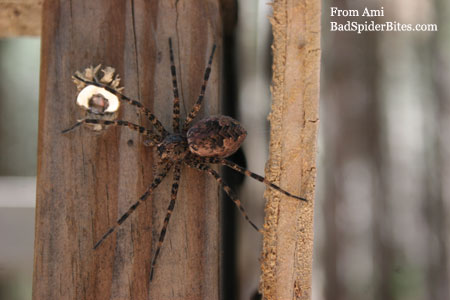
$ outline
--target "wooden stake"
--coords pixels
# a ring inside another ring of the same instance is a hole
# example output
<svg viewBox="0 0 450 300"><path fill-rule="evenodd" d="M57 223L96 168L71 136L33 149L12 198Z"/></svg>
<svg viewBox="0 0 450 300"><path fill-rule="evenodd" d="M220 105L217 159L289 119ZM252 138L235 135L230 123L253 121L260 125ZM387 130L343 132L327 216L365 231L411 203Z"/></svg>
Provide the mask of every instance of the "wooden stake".
<svg viewBox="0 0 450 300"><path fill-rule="evenodd" d="M262 259L262 280L260 289L265 299L311 299L311 282L313 239L313 206L316 172L316 146L318 123L319 73L320 61L320 0L276 0L273 4L273 16L271 20L274 35L273 50L274 59L272 91L273 99L272 111L269 117L271 128L270 157L266 169L266 174L269 180L278 184L283 188L308 199L308 203L289 198L269 189L265 194L267 198Z"/></svg>

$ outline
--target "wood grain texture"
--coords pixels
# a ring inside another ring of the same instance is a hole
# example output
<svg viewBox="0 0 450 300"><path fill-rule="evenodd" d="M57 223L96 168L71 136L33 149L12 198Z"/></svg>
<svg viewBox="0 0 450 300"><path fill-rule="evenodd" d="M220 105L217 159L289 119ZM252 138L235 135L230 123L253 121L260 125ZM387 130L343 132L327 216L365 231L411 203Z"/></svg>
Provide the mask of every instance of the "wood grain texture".
<svg viewBox="0 0 450 300"><path fill-rule="evenodd" d="M41 31L41 22L42 0L0 0L0 37L34 36L39 36Z"/></svg>
<svg viewBox="0 0 450 300"><path fill-rule="evenodd" d="M178 199L156 267L153 282L149 284L150 263L170 198L172 171L154 194L112 235L96 251L92 250L94 244L108 228L145 190L152 180L156 158L152 149L143 146L141 137L126 128L110 128L98 134L84 127L62 136L61 131L74 123L82 115L75 103L77 90L71 79L73 73L90 65L101 64L114 67L121 76L126 95L141 101L158 116L166 128L172 131L172 85L170 71L168 38L172 36L181 98L181 116L185 116L199 94L204 70L213 42L218 46L201 115L217 114L219 109L222 25L217 1L165 1L121 1L117 0L83 1L67 1L47 0L43 6L42 50L39 121L37 194L33 299L219 299L219 240L218 187L215 181L203 173L183 167ZM123 104L118 118L149 126L149 122L134 108Z"/></svg>
<svg viewBox="0 0 450 300"><path fill-rule="evenodd" d="M271 89L273 98L272 110L269 117L271 128L270 155L266 170L266 174L269 180L278 184L284 189L308 199L307 203L281 195L273 190L267 190L265 194L267 198L262 259L262 281L260 287L264 299L311 299L311 283L313 240L313 207L316 173L316 148L318 121L319 74L320 66L320 0L278 0L273 3L273 16L271 20L274 35L273 50L273 81Z"/></svg>

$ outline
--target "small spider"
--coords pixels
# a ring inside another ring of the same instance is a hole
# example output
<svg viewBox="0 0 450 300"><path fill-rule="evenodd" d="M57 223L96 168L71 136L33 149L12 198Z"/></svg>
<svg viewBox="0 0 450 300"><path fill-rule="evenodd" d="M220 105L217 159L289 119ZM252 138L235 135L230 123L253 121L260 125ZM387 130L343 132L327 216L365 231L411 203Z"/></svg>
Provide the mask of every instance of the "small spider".
<svg viewBox="0 0 450 300"><path fill-rule="evenodd" d="M157 165L159 171L151 184L142 195L117 221L98 241L93 248L97 249L108 236L130 216L142 202L146 200L164 179L173 166L174 170L171 198L160 234L158 243L151 263L150 282L152 279L157 259L164 241L167 228L174 208L178 190L182 164L208 173L221 185L223 189L240 210L243 216L253 228L259 231L258 227L250 220L244 208L234 192L223 180L221 176L207 164L217 164L226 166L245 175L253 178L290 197L305 201L306 199L289 193L261 176L251 172L225 158L238 150L246 136L246 131L239 122L227 116L219 115L206 117L191 126L201 107L210 73L216 45L213 46L204 75L204 79L198 99L180 128L180 103L171 38L169 38L169 45L172 81L173 85L173 133L168 132L150 110L144 107L140 102L130 99L117 90L92 76L93 80L88 80L78 73L73 76L76 80L88 86L84 89L89 89L93 86L100 89L103 93L96 92L86 102L96 104L89 107L89 111L96 114L102 115L105 110L97 109L104 101L99 101L111 94L120 100L138 108L146 115L152 124L155 131L143 127L124 120L110 120L90 118L81 119L71 127L61 132L66 133L83 124L125 126L140 133L149 139L143 142L149 146L155 146L160 160Z"/></svg>

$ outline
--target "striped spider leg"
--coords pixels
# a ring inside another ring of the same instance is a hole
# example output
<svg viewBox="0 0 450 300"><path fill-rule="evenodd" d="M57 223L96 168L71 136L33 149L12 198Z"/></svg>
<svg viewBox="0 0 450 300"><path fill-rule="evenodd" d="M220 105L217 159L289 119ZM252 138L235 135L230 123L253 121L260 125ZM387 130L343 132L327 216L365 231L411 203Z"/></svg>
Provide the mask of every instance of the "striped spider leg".
<svg viewBox="0 0 450 300"><path fill-rule="evenodd" d="M225 192L238 208L245 219L257 232L260 229L251 221L249 217L237 196L230 186L226 184L218 172L217 172L209 166L201 161L200 159L195 159L195 158L187 163L188 166L205 172L211 175L222 187Z"/></svg>
<svg viewBox="0 0 450 300"><path fill-rule="evenodd" d="M271 182L264 177L250 171L229 160L222 158L207 158L204 162L215 164L219 164L230 168L244 175L252 178L263 183L268 186L280 192L285 195L298 200L307 201L307 199L292 194L283 189L276 185Z"/></svg>
<svg viewBox="0 0 450 300"><path fill-rule="evenodd" d="M169 162L164 165L164 163L159 163L165 166L158 173L151 184L146 190L133 205L131 205L127 211L119 218L113 226L109 228L93 247L94 250L98 248L107 237L116 230L118 226L119 226L136 210L138 206L142 203L149 197L162 181L166 176L172 167L173 163Z"/></svg>
<svg viewBox="0 0 450 300"><path fill-rule="evenodd" d="M228 186L217 172L206 164L217 164L221 165L226 166L247 176L257 180L278 191L292 198L304 201L308 201L306 199L292 194L283 189L276 185L271 182L264 177L247 170L237 164L226 159L214 157L203 157L199 158L197 157L188 162L187 165L193 168L201 170L213 176L216 181L220 184L225 192L236 205L240 210L243 216L255 230L259 231L258 227L251 221L246 212L240 201L232 189Z"/></svg>
<svg viewBox="0 0 450 300"><path fill-rule="evenodd" d="M152 260L151 266L150 277L150 281L152 281L155 267L157 259L164 241L165 236L172 212L173 212L177 196L181 172L181 163L176 163L173 176L173 182L171 190L171 198L163 224L158 241L155 253Z"/></svg>
<svg viewBox="0 0 450 300"><path fill-rule="evenodd" d="M190 125L193 120L197 115L201 108L204 97L207 84L210 75L212 62L216 48L216 45L214 44L209 58L207 67L204 74L203 84L202 84L200 93L198 98L191 111L186 118L186 119L183 126L183 133L186 133L188 130Z"/></svg>
<svg viewBox="0 0 450 300"><path fill-rule="evenodd" d="M170 63L170 67L172 79L173 93L174 98L173 101L173 131L177 133L181 132L180 131L180 103L178 87L176 75L176 70L174 61L174 57L171 38L169 38Z"/></svg>

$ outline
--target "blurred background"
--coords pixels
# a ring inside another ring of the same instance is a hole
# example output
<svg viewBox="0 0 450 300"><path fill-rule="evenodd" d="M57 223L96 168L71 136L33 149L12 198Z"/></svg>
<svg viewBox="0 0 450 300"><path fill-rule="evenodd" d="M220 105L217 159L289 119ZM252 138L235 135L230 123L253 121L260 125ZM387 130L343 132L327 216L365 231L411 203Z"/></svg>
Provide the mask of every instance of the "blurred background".
<svg viewBox="0 0 450 300"><path fill-rule="evenodd" d="M35 202L36 192L37 138L40 41L38 37L0 38L0 186L0 300L31 300L31 292L33 257Z"/></svg>
<svg viewBox="0 0 450 300"><path fill-rule="evenodd" d="M448 186L450 171L449 99L450 33L450 2L438 0L397 0L393 1L327 1L323 3L321 101L320 153L315 224L315 256L314 299L409 299L449 299L448 250L449 228L445 218L449 211L450 197ZM330 32L329 21L343 23L348 20L384 22L388 21L406 24L436 24L439 31L339 33ZM342 18L330 17L330 6L337 6L342 9L384 9L384 17L372 18Z"/></svg>
<svg viewBox="0 0 450 300"><path fill-rule="evenodd" d="M400 300L450 299L448 247L449 227L445 219L450 209L450 143L449 77L450 50L450 2L446 0L347 1L323 0L322 5L322 55L319 152L317 196L315 200L315 243L313 285L313 300L393 299ZM0 38L0 242L0 300L31 300L31 288L33 249L40 38ZM226 92L224 112L239 119L249 132L241 154L234 158L256 173L263 174L267 157L269 125L266 118L270 110L271 52L270 5L261 0L238 0L236 13L237 21L224 35ZM258 299L260 238L236 212L234 206L224 207L226 221L225 240L230 241L223 260L238 262L227 266L225 286L234 287L226 299ZM439 31L409 32L330 32L330 21L344 23L348 21L397 22L407 24L436 24ZM263 224L264 186L258 182L228 174L228 179L240 185L240 196L249 214L257 224ZM330 17L330 5L344 9L384 9L384 16L375 18L344 18Z"/></svg>

